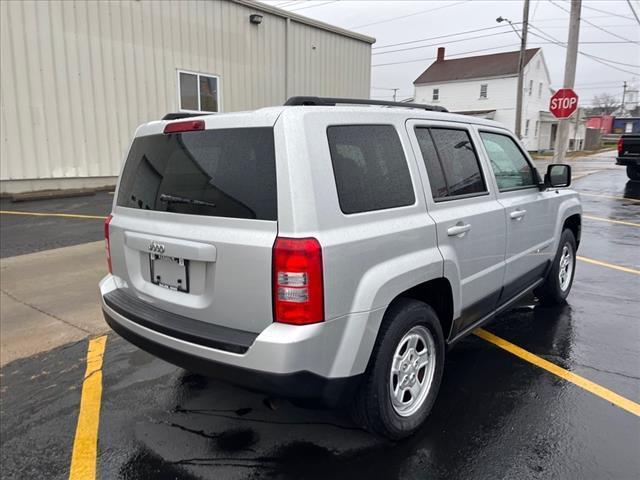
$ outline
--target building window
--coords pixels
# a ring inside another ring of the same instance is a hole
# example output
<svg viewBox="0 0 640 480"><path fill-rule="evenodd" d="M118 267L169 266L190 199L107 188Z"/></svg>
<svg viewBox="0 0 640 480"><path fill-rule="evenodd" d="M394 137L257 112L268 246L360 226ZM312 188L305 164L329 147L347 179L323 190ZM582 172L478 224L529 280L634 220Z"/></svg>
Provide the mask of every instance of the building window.
<svg viewBox="0 0 640 480"><path fill-rule="evenodd" d="M178 71L178 80L179 110L184 111L192 111L215 112L219 112L219 77L215 76L184 71Z"/></svg>
<svg viewBox="0 0 640 480"><path fill-rule="evenodd" d="M530 96L532 95L533 87L533 80L530 80L529 84L528 95Z"/></svg>
<svg viewBox="0 0 640 480"><path fill-rule="evenodd" d="M434 88L432 94L432 100L434 101L438 101L439 99L439 88Z"/></svg>
<svg viewBox="0 0 640 480"><path fill-rule="evenodd" d="M543 86L543 84L541 81L538 86L538 98L541 98Z"/></svg>
<svg viewBox="0 0 640 480"><path fill-rule="evenodd" d="M487 98L488 96L488 84L481 84L480 87L480 98Z"/></svg>
<svg viewBox="0 0 640 480"><path fill-rule="evenodd" d="M524 134L525 137L528 136L529 133L530 121L528 118L525 123L525 127Z"/></svg>
<svg viewBox="0 0 640 480"><path fill-rule="evenodd" d="M539 132L539 122L540 121L536 120L535 125L535 130L534 137L536 137L537 139Z"/></svg>

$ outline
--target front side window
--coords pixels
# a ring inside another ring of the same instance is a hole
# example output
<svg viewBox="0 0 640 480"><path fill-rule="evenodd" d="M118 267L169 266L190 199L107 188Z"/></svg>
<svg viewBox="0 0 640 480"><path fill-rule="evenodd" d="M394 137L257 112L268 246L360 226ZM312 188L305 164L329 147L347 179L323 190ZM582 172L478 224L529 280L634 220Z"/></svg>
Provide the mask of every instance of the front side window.
<svg viewBox="0 0 640 480"><path fill-rule="evenodd" d="M416 127L415 132L427 172L433 199L437 199L442 198L447 196L448 192L447 186L443 171L429 128Z"/></svg>
<svg viewBox="0 0 640 480"><path fill-rule="evenodd" d="M488 84L481 84L480 87L480 98L487 98L488 94Z"/></svg>
<svg viewBox="0 0 640 480"><path fill-rule="evenodd" d="M432 100L435 101L439 100L439 89L434 87L432 95Z"/></svg>
<svg viewBox="0 0 640 480"><path fill-rule="evenodd" d="M179 71L179 109L192 111L215 112L219 112L219 92L218 77L194 73Z"/></svg>
<svg viewBox="0 0 640 480"><path fill-rule="evenodd" d="M328 127L327 135L340 207L343 213L348 214L379 210L410 205L415 202L413 186L405 155L396 128L390 125L345 125Z"/></svg>
<svg viewBox="0 0 640 480"><path fill-rule="evenodd" d="M536 184L534 171L522 152L511 137L505 135L487 132L481 132L481 137L485 148L500 191L525 187L535 186Z"/></svg>
<svg viewBox="0 0 640 480"><path fill-rule="evenodd" d="M430 182L434 181L431 187L433 194L434 186L439 195L433 199L483 193L487 191L481 172L479 161L467 130L440 128L430 128L430 132L432 141L435 148L432 152L424 148L428 144L423 140L420 145L428 171L431 166L432 172L436 172L438 162L441 167L446 185L446 191L444 195L440 194L442 187L438 182L438 173L429 173ZM437 160L432 157L437 154Z"/></svg>

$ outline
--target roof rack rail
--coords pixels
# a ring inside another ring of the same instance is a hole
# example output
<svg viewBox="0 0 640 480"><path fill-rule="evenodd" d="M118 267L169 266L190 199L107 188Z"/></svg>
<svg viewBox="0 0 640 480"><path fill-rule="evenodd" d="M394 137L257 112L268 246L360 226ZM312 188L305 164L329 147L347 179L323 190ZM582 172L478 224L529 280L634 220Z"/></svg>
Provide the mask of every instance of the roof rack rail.
<svg viewBox="0 0 640 480"><path fill-rule="evenodd" d="M389 106L421 109L429 111L448 112L446 108L438 106L423 104L399 102L364 99L340 98L321 97L311 96L295 96L290 98L283 104L286 106L335 106L340 104L363 105Z"/></svg>
<svg viewBox="0 0 640 480"><path fill-rule="evenodd" d="M163 120L175 120L185 118L195 117L200 116L209 115L209 113L200 113L178 112L170 112L165 115L162 119Z"/></svg>

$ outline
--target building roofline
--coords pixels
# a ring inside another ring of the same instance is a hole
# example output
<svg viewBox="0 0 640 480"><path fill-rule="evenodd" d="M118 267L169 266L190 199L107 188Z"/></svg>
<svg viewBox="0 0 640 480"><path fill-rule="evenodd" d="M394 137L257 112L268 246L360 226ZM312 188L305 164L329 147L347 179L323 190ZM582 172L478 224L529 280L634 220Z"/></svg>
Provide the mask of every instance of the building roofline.
<svg viewBox="0 0 640 480"><path fill-rule="evenodd" d="M290 19L297 22L335 33L361 41L371 44L376 42L376 38L345 29L307 17L282 9L277 8L255 0L231 0L235 3L260 11L272 14L286 19Z"/></svg>
<svg viewBox="0 0 640 480"><path fill-rule="evenodd" d="M517 78L519 74L515 73L516 74L508 74L492 76L482 76L472 77L461 79L457 79L441 81L433 81L421 83L414 83L415 87L422 86L440 84L455 83L459 83L467 81L488 80L502 79L511 78Z"/></svg>

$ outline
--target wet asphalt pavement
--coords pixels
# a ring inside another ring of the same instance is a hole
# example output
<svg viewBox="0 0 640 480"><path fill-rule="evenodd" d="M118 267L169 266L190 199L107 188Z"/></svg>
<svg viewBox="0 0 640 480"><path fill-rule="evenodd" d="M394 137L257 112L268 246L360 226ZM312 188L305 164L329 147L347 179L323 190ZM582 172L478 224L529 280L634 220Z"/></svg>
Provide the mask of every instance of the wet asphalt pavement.
<svg viewBox="0 0 640 480"><path fill-rule="evenodd" d="M0 258L7 257L101 240L104 238L103 222L98 219L89 220L72 218L40 217L34 217L14 215L0 215ZM0 199L0 210L6 211L73 214L84 215L105 216L110 213L113 196L107 192L98 192L94 195L50 200L41 200L25 202L12 202L8 199Z"/></svg>
<svg viewBox="0 0 640 480"><path fill-rule="evenodd" d="M268 401L263 394L248 392L180 369L150 356L110 333L104 360L97 468L99 478L147 479L324 478L565 478L631 479L640 477L640 418L475 336L468 337L448 354L443 385L431 415L421 432L404 442L390 443L355 428L344 412L299 408L285 401ZM490 323L485 329L543 358L599 384L635 402L640 402L640 276L630 273L578 261L575 281L566 306L546 309L529 300ZM1 370L1 446L2 478L64 478L68 476L88 342L83 341L9 364ZM582 195L584 215L640 223L640 185L628 182L622 169L596 173L574 183ZM635 269L640 269L640 228L584 219L580 256Z"/></svg>

